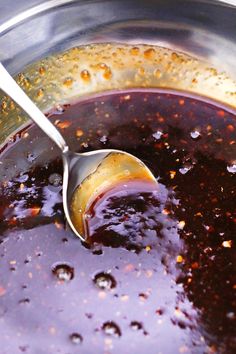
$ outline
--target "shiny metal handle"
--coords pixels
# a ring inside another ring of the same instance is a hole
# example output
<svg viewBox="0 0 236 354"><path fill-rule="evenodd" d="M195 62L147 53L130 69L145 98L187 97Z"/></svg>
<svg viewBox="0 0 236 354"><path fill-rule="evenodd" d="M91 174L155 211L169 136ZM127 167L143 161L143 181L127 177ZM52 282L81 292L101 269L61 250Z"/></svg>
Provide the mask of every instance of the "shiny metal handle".
<svg viewBox="0 0 236 354"><path fill-rule="evenodd" d="M25 93L7 71L0 62L0 88L16 102L43 131L47 134L49 138L53 140L62 151L65 152L69 149L64 139L60 133L56 128L47 118Z"/></svg>

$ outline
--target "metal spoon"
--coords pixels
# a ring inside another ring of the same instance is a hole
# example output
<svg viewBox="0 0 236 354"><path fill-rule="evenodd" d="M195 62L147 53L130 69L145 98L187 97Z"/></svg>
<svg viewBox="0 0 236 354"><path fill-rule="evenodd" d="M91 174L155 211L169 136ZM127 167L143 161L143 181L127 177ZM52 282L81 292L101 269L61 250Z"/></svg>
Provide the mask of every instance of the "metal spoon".
<svg viewBox="0 0 236 354"><path fill-rule="evenodd" d="M142 161L128 153L122 151L109 149L99 150L83 153L75 153L70 151L68 146L60 133L56 128L37 107L25 93L7 71L0 62L0 88L16 102L43 131L47 134L50 139L54 141L61 150L62 154L64 170L63 179L63 205L66 218L72 230L82 241L86 241L88 236L86 232L84 216L88 206L102 191L109 189L119 182L125 182L136 179L140 179L149 183L156 183L156 179L151 172Z"/></svg>

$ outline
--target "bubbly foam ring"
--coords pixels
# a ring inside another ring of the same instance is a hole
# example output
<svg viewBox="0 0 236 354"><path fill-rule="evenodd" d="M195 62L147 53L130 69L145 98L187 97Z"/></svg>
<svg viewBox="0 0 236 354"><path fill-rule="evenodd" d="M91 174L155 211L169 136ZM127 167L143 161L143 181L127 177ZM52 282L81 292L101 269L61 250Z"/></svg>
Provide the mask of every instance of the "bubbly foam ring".
<svg viewBox="0 0 236 354"><path fill-rule="evenodd" d="M100 92L118 89L145 88L158 88L185 91L207 97L221 102L234 108L236 107L236 82L229 77L226 73L219 70L208 63L179 52L174 52L169 49L156 46L142 45L109 44L105 43L82 46L71 49L63 53L53 55L31 65L22 73L17 76L17 81L42 110L47 111L54 106L77 100L82 97ZM0 94L1 117L0 122L0 145L4 142L7 137L14 132L28 120L9 98Z"/></svg>

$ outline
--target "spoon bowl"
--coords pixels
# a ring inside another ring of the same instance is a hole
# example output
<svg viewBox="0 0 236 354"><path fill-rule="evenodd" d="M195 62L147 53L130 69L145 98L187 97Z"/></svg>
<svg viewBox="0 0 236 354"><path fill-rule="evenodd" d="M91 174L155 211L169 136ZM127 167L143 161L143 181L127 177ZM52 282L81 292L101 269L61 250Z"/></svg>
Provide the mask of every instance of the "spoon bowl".
<svg viewBox="0 0 236 354"><path fill-rule="evenodd" d="M125 183L131 180L140 180L152 183L156 183L156 179L150 171L142 161L132 155L120 150L105 149L103 150L98 150L81 154L77 153L73 153L69 151L63 154L64 173L63 180L63 205L67 220L73 232L84 241L89 237L85 225L86 212L91 204L101 193L110 189L119 183Z"/></svg>
<svg viewBox="0 0 236 354"><path fill-rule="evenodd" d="M151 172L143 162L134 156L123 151L111 149L98 150L85 153L79 153L71 152L62 135L44 114L39 109L24 92L7 71L0 62L0 88L16 102L29 116L48 136L60 148L62 155L64 171L63 176L63 207L67 221L73 232L83 241L87 241L88 236L86 231L84 219L86 215L86 211L91 202L97 198L101 192L110 189L118 183L139 179L146 182L156 183L156 179Z"/></svg>

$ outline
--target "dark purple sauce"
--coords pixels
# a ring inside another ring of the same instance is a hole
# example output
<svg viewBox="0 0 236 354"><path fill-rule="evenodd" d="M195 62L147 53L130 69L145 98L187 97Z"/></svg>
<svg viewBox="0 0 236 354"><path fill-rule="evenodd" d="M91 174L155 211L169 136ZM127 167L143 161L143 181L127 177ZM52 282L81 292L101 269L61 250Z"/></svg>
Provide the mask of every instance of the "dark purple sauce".
<svg viewBox="0 0 236 354"><path fill-rule="evenodd" d="M236 219L236 144L235 115L220 108L193 98L182 97L172 94L152 92L130 92L107 95L66 107L64 112L52 112L51 118L63 133L72 149L81 152L103 148L114 148L128 151L143 160L158 179L158 189L145 189L136 184L124 190L118 187L91 206L91 217L88 221L91 237L90 245L83 245L66 226L62 206L62 164L59 150L34 126L22 133L17 142L6 148L1 157L0 178L0 354L15 354L23 352L35 354L56 353L66 354L83 353L165 353L234 353L236 349L236 255L235 247Z"/></svg>

